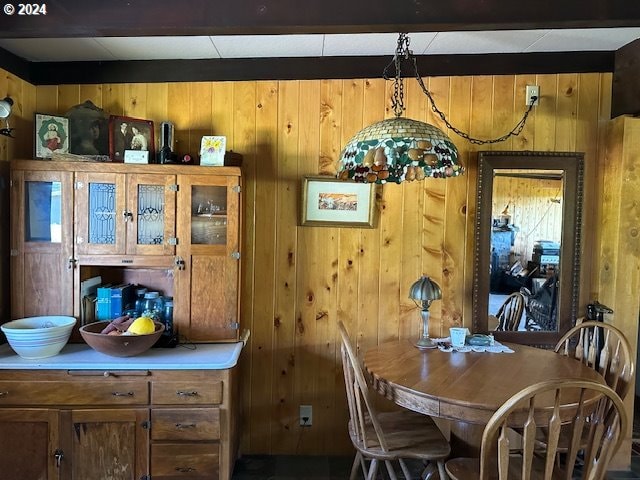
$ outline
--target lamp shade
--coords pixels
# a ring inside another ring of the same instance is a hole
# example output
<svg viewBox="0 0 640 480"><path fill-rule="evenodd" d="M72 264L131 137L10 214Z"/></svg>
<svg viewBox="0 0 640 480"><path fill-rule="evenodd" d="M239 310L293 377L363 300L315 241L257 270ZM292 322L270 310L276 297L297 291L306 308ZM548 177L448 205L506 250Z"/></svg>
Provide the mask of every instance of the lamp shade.
<svg viewBox="0 0 640 480"><path fill-rule="evenodd" d="M409 298L414 300L415 302L425 304L428 308L433 300L437 300L442 298L442 293L439 285L427 276L420 276L422 277L411 285L409 292Z"/></svg>
<svg viewBox="0 0 640 480"><path fill-rule="evenodd" d="M0 118L5 118L9 117L14 102L13 101L10 97L5 97L4 99L0 100Z"/></svg>
<svg viewBox="0 0 640 480"><path fill-rule="evenodd" d="M344 180L351 179L358 182L374 183L401 182L405 181L420 180L428 177L441 178L457 176L464 172L458 161L458 150L446 134L433 125L403 117L396 117L375 123L358 132L347 144L341 153L338 168L338 177Z"/></svg>

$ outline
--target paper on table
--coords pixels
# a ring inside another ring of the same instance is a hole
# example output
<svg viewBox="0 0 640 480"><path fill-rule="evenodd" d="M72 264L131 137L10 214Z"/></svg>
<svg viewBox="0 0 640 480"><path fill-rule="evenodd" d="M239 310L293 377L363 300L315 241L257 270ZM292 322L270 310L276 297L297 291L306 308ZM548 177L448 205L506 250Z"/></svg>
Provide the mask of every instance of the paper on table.
<svg viewBox="0 0 640 480"><path fill-rule="evenodd" d="M455 347L451 346L450 339L448 336L443 338L436 338L432 339L437 345L440 350L444 352L454 352L464 353L471 352L482 353L486 352L491 353L514 353L514 350L496 341L490 346L469 346L467 345L459 347Z"/></svg>

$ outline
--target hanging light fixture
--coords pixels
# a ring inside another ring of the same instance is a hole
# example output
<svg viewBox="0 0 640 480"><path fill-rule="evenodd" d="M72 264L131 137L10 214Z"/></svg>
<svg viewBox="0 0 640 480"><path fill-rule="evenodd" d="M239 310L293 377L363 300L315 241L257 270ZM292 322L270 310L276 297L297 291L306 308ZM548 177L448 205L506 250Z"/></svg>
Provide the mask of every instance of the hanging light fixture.
<svg viewBox="0 0 640 480"><path fill-rule="evenodd" d="M428 178L444 178L457 176L463 173L464 169L459 160L458 150L450 138L440 129L427 123L407 118L401 116L405 109L404 102L404 88L401 69L402 61L407 60L412 65L415 77L424 94L429 98L433 110L450 130L474 144L497 143L521 132L537 97L533 97L530 105L523 117L510 132L496 139L486 140L475 139L451 125L442 111L437 108L417 69L416 59L409 49L410 40L406 33L400 33L394 58L383 71L383 77L389 80L388 68L393 65L395 69L392 103L395 118L386 119L371 125L358 132L346 145L340 155L337 178L369 183L403 182Z"/></svg>
<svg viewBox="0 0 640 480"><path fill-rule="evenodd" d="M12 134L14 129L9 127L8 117L10 116L14 102L11 98L7 96L4 99L0 100L0 119L4 119L5 123L5 127L0 129L0 135L8 136L9 137L14 138Z"/></svg>

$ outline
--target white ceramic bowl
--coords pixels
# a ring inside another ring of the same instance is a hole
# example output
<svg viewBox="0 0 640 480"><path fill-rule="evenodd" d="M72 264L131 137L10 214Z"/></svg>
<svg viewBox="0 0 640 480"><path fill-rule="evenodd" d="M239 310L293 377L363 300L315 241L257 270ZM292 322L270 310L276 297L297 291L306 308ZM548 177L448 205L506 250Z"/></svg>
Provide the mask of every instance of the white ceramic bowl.
<svg viewBox="0 0 640 480"><path fill-rule="evenodd" d="M30 317L11 321L0 326L0 328L7 338L8 343L19 356L26 359L39 359L57 355L68 341L76 321L75 317L61 316L41 316L39 317Z"/></svg>

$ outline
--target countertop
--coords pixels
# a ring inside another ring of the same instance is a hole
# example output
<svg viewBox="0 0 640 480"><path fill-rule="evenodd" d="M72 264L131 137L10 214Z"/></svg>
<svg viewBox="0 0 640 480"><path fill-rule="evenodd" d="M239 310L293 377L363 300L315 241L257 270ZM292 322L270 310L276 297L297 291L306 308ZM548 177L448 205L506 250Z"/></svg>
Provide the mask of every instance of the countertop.
<svg viewBox="0 0 640 480"><path fill-rule="evenodd" d="M16 354L8 344L0 345L0 369L29 370L40 370L45 369L54 370L91 370L98 369L137 370L141 369L158 370L214 370L231 368L235 366L244 345L243 341L234 343L202 344L188 344L180 345L174 348L153 348L142 354L131 357L113 357L97 352L85 344L67 344L59 354L48 358L33 360L23 359Z"/></svg>

